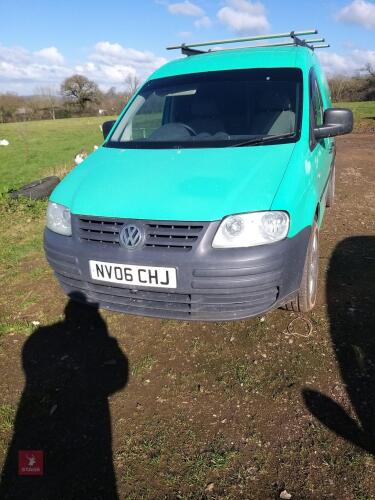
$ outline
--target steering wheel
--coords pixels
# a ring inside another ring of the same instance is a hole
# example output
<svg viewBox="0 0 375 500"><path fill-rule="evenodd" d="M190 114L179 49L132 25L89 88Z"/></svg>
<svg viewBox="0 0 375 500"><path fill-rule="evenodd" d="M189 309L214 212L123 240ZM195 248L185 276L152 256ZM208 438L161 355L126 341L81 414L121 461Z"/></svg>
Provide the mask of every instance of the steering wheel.
<svg viewBox="0 0 375 500"><path fill-rule="evenodd" d="M197 132L190 126L184 123L180 122L177 122L173 125L176 125L184 127L192 136L196 136L197 134Z"/></svg>

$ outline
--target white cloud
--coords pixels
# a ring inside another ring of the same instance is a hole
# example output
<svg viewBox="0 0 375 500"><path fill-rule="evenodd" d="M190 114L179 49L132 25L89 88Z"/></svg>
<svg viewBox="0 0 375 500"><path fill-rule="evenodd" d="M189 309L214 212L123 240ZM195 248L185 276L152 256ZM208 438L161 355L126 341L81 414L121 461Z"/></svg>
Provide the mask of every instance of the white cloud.
<svg viewBox="0 0 375 500"><path fill-rule="evenodd" d="M204 16L194 21L194 23L195 27L200 28L209 28L212 26L212 22L210 18L208 16Z"/></svg>
<svg viewBox="0 0 375 500"><path fill-rule="evenodd" d="M145 78L159 67L167 62L165 58L155 56L151 51L141 51L131 48L127 48L117 43L113 43L106 41L101 41L96 44L93 52L89 57L90 61L82 65L76 66L75 70L84 74L98 83L103 88L107 88L113 85L122 86L128 76L133 76L137 75L142 81Z"/></svg>
<svg viewBox="0 0 375 500"><path fill-rule="evenodd" d="M124 47L117 43L111 43L107 41L101 41L96 44L88 59L74 66L70 65L64 61L62 54L54 47L45 48L35 52L28 51L21 47L7 47L0 45L0 92L9 91L15 91L28 94L32 93L36 87L50 85L59 86L63 79L77 72L95 80L104 90L114 85L121 89L125 84L126 78L130 75L135 75L142 80L160 66L167 62L165 58L159 57L148 51L141 51L131 48Z"/></svg>
<svg viewBox="0 0 375 500"><path fill-rule="evenodd" d="M218 11L217 16L221 22L231 29L236 32L245 34L254 32L259 33L264 32L270 29L270 24L267 18L265 8L262 3L249 0L226 0L227 5Z"/></svg>
<svg viewBox="0 0 375 500"><path fill-rule="evenodd" d="M204 15L204 12L202 8L188 0L184 0L186 1L170 4L167 7L169 12L173 14L179 14L188 16L199 17Z"/></svg>
<svg viewBox="0 0 375 500"><path fill-rule="evenodd" d="M101 87L106 89L114 85L123 85L127 77L137 75L137 72L134 67L120 64L107 65L103 64L97 64L90 62L89 62L75 66L75 72L84 75L90 79L92 79L98 83Z"/></svg>
<svg viewBox="0 0 375 500"><path fill-rule="evenodd" d="M322 51L317 54L322 65L325 71L329 75L340 74L345 74L351 71L348 64L349 62L346 57L333 52L324 52Z"/></svg>
<svg viewBox="0 0 375 500"><path fill-rule="evenodd" d="M139 70L141 74L153 71L166 62L166 58L155 56L151 51L141 51L131 48L126 48L117 43L112 43L107 41L97 42L94 48L94 52L90 55L90 59L97 62L108 65L116 64L132 66Z"/></svg>
<svg viewBox="0 0 375 500"><path fill-rule="evenodd" d="M44 48L34 53L35 55L48 61L55 64L64 64L64 58L62 54L60 53L56 47L52 46L53 47Z"/></svg>
<svg viewBox="0 0 375 500"><path fill-rule="evenodd" d="M21 47L7 47L0 45L0 90L3 91L15 90L23 92L32 92L35 86L46 85L51 85L58 82L70 75L70 69L61 63L61 59L55 57L55 61L48 60L42 55L38 53L33 53Z"/></svg>
<svg viewBox="0 0 375 500"><path fill-rule="evenodd" d="M339 11L336 17L337 20L345 22L354 24L358 24L368 29L375 29L375 3L365 0L353 0L352 2L343 8Z"/></svg>
<svg viewBox="0 0 375 500"><path fill-rule="evenodd" d="M28 64L31 59L31 54L27 50L22 47L7 47L0 44L0 62L6 62L13 63L11 62L17 63L21 63Z"/></svg>
<svg viewBox="0 0 375 500"><path fill-rule="evenodd" d="M318 56L327 75L345 75L349 76L363 72L365 67L368 63L375 67L375 50L366 50L354 49L344 55L341 55L333 52L325 51L317 52Z"/></svg>

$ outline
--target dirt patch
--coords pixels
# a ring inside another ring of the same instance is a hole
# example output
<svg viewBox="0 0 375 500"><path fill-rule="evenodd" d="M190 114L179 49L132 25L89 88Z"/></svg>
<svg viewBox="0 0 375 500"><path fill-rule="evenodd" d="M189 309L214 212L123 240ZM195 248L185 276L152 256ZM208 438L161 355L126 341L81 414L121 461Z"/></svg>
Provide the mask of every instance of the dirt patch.
<svg viewBox="0 0 375 500"><path fill-rule="evenodd" d="M120 498L278 498L284 488L297 499L333 498L374 499L375 437L371 423L375 414L375 347L373 339L375 312L373 291L375 256L374 184L375 180L374 135L356 134L338 140L337 171L337 198L334 208L327 211L321 235L319 302L315 310L307 316L313 328L311 336L288 335L287 327L296 314L278 310L260 318L236 322L210 324L147 319L68 306L64 313L66 302L41 256L35 260L23 262L24 270L2 293L2 314L8 322L28 322L0 336L0 463L5 461L9 445L13 454L19 449L44 449L46 459L46 476L22 482L17 478L15 462L10 459L5 466L0 497L5 497L8 486L30 498L42 498L47 485L54 498L116 498L116 488ZM295 322L296 333L306 334L303 323ZM37 280L30 275L35 264L40 269ZM24 297L31 291L32 303L28 304ZM64 464L64 478L59 473L59 464ZM18 303L22 298L24 305L21 312Z"/></svg>

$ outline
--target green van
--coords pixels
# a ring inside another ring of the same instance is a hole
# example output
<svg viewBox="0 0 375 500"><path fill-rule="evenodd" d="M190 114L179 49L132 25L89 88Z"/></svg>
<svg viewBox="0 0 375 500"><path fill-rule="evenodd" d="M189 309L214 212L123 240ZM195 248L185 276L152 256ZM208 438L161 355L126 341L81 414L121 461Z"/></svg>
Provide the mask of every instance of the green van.
<svg viewBox="0 0 375 500"><path fill-rule="evenodd" d="M328 86L315 52L317 40L302 40L299 35L311 34L315 31L273 35L269 38L291 37L285 42L225 50L203 51L195 47L266 38L260 37L179 46L186 57L171 61L153 73L127 105L117 120L103 124L104 144L58 184L50 197L44 241L46 256L65 292L73 298L125 313L166 318L208 320L233 320L261 314L283 305L296 311L310 311L316 302L318 267L318 236L326 206L332 206L335 186L335 144L333 136L352 132L353 120L350 110L332 108Z"/></svg>

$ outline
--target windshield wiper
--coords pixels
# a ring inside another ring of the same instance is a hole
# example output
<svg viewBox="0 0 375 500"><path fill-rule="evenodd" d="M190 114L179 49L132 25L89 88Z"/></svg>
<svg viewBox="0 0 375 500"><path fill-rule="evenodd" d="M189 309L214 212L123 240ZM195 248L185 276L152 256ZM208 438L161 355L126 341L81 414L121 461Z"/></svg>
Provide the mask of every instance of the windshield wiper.
<svg viewBox="0 0 375 500"><path fill-rule="evenodd" d="M287 133L276 135L269 135L250 139L236 144L232 145L234 147L238 147L250 145L254 145L261 144L269 142L276 141L281 139L295 137L295 132L289 132L291 133Z"/></svg>

